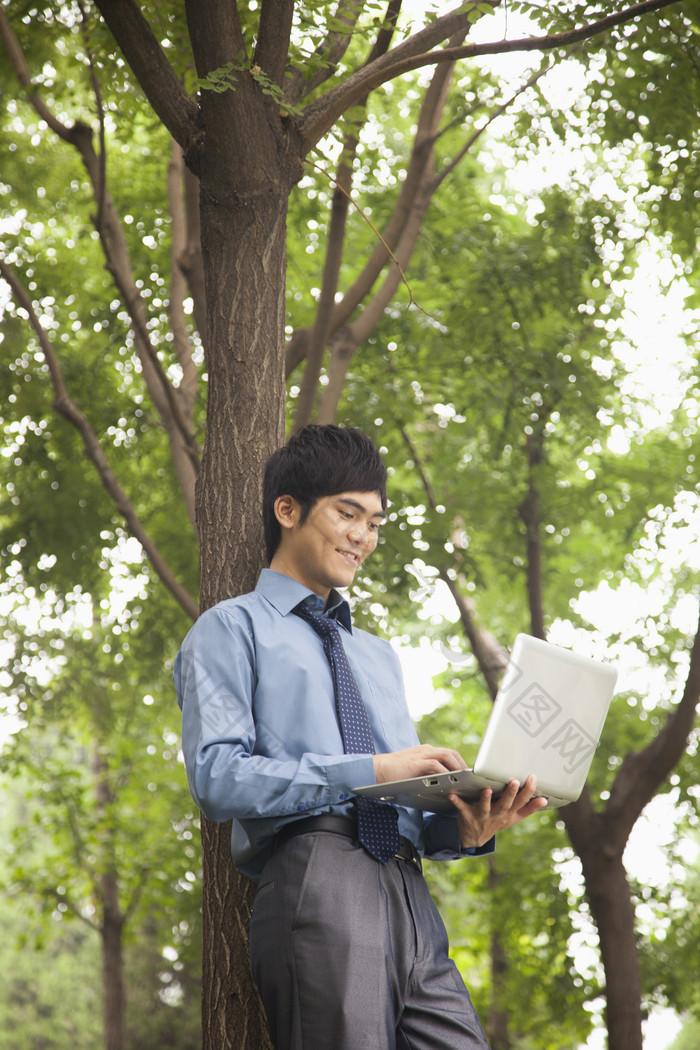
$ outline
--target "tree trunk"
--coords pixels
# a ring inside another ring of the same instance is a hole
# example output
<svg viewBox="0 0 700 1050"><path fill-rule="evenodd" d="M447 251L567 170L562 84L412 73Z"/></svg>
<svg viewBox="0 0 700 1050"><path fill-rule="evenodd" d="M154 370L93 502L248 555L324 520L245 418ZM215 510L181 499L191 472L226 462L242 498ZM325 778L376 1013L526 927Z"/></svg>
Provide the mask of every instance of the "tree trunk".
<svg viewBox="0 0 700 1050"><path fill-rule="evenodd" d="M203 873L202 1042L203 1050L272 1050L263 1008L251 976L248 958L248 926L254 890L253 884L236 870L231 858L230 845L231 824L216 825L202 817Z"/></svg>
<svg viewBox="0 0 700 1050"><path fill-rule="evenodd" d="M200 191L202 246L207 307L208 428L196 496L201 559L201 609L206 609L220 600L254 589L264 558L261 506L261 484L265 460L284 442L284 309L286 254L286 215L289 192L294 181L284 155L275 149L265 152L258 138L261 156L252 170L258 174L233 187L216 161L202 164ZM230 853L230 825L213 825L203 819L203 1046L204 1050L263 1050L271 1046L263 1010L249 970L247 933L253 887L233 866Z"/></svg>
<svg viewBox="0 0 700 1050"><path fill-rule="evenodd" d="M94 779L94 790L101 822L101 861L102 873L95 883L95 891L98 897L98 907L102 913L102 921L100 926L102 965L103 1007L105 1050L126 1050L126 1003L124 985L123 939L124 915L120 907L119 886L115 856L114 830L109 818L108 807L114 804L115 798L111 787L107 761L97 745L93 753L91 762ZM96 703L94 724L97 740L102 737L100 710Z"/></svg>
<svg viewBox="0 0 700 1050"><path fill-rule="evenodd" d="M508 970L508 961L498 929L494 927L491 936L491 981L492 985L491 1002L487 1027L489 1043L492 1050L511 1050L512 1045L509 1032L509 1014L506 981ZM497 870L495 855L488 858L489 868L489 895L496 889L501 879Z"/></svg>
<svg viewBox="0 0 700 1050"><path fill-rule="evenodd" d="M598 930L601 958L606 978L606 1021L608 1033L608 1050L642 1050L641 981L635 931L635 913L625 869L620 855L597 848L583 853L581 857L591 912Z"/></svg>
<svg viewBox="0 0 700 1050"><path fill-rule="evenodd" d="M103 920L101 929L102 957L103 1006L105 1030L105 1050L125 1050L126 1045L125 1000L123 970L123 951L122 934L124 920L119 908L119 900L117 879L114 872L110 871L103 875L101 881Z"/></svg>
<svg viewBox="0 0 700 1050"><path fill-rule="evenodd" d="M253 195L234 202L225 216L220 202L211 202L203 181L201 194L204 266L209 308L207 343L208 394L207 435L197 487L197 520L200 538L202 610L224 598L253 589L264 560L261 508L261 483L265 460L284 441L284 305L286 250L285 242L287 194L255 200Z"/></svg>
<svg viewBox="0 0 700 1050"><path fill-rule="evenodd" d="M642 1050L641 978L635 933L635 909L622 858L629 833L644 805L644 798L622 797L614 807L609 803L603 813L595 813L588 792L584 789L581 799L562 810L562 818L572 843L581 861L589 905L598 930L601 958L606 980L606 1020L608 1032L608 1050ZM517 509L526 528L527 588L531 620L531 634L546 639L542 583L541 511L538 470L544 459L542 430L527 436L526 445L528 464L528 493ZM617 786L622 781L618 773Z"/></svg>

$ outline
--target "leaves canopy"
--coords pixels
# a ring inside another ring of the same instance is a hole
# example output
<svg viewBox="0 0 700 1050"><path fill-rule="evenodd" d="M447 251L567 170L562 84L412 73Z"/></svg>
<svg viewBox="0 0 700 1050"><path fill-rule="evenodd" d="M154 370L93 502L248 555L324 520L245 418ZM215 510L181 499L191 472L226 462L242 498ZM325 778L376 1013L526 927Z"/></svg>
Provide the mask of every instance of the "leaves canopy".
<svg viewBox="0 0 700 1050"><path fill-rule="evenodd" d="M427 73L415 71L363 101L363 84L348 95L344 84L360 68L388 12L383 5L292 4L289 54L274 68L264 60L275 51L251 5L239 11L240 51L194 73L189 31L180 4L140 4L155 38L154 71L167 55L174 79L132 75L103 22L82 5L12 3L12 25L34 81L28 93L16 91L16 68L2 62L3 257L25 291L3 308L0 376L6 493L0 512L0 544L11 591L46 597L54 616L90 597L96 614L92 640L26 637L12 624L6 641L18 651L3 684L20 689L32 734L16 753L69 803L49 814L66 833L74 816L92 843L106 829L117 837L126 898L138 873L131 845L152 763L138 750L146 740L163 766L151 816L156 827L178 819L167 733L174 731L154 659L172 652L186 620L141 557L125 557L125 527L152 544L191 599L198 586L193 481L205 424L205 391L212 372L194 258L199 241L190 181L145 93L179 140L194 124L196 82L209 118L229 104L228 82L266 118L256 128L283 121L335 162L339 146L322 136L349 101L355 103L338 132L366 218L385 234L412 179L432 203L408 271L411 293L426 313L381 302L383 256L362 300L349 294L377 238L358 214L348 220L337 287L322 277L319 246L333 241L327 207L335 201L327 175L308 165L291 202L287 330L290 352L314 319L324 286L332 301L348 296L323 337L333 348L323 380L344 379L332 339L357 322L339 418L366 426L388 451L396 525L382 552L376 583L360 582L381 622L413 635L400 608L410 579L449 581L475 603L479 618L502 644L533 619L530 567L534 538L543 557L542 622L584 625L585 617L573 604L603 579L613 588L629 578L648 584L669 535L662 522L674 509L679 528L687 523L696 486L697 382L689 377L674 417L651 431L644 421L645 398L630 399L615 347L633 240L645 226L614 199L576 185L526 200L494 159L495 133L488 139L479 118L496 116L506 92L477 65L460 66L446 108L434 111L433 166L419 167L409 137L425 113ZM639 157L650 172L636 202L692 259L697 234L675 205L695 216L695 5L679 6L587 43L579 59L589 73L587 89L564 115L549 104L543 79L530 84L512 128L510 157L523 158L560 136L570 148L599 148L603 136L620 149L594 153L624 187L634 187ZM636 721L614 713L591 794L602 803L625 756L643 747L660 728L692 639L686 623L674 619L673 600L697 592L697 565L673 570L654 632L643 622L634 641L666 693L658 712L639 690ZM110 768L134 771L107 818L90 804L89 772L74 758L97 734ZM509 8L558 33L609 13L609 4L513 4ZM75 421L80 412L127 498L114 495L86 465ZM49 338L73 405L69 420L52 412L51 359L40 333ZM90 884L61 857L71 835L61 834L53 858L82 901ZM66 661L49 684L32 682L34 662L58 651ZM564 958L561 940L533 946L533 931L524 933L530 958ZM423 624L453 649L465 644L452 623ZM687 110L675 114L678 74L671 54L690 81ZM299 398L298 361L290 354L290 417ZM133 574L137 593L115 615L115 596ZM678 785L690 807L698 801L681 767ZM443 14L435 4L424 12L431 33ZM475 135L482 149L451 165ZM495 5L469 5L469 20L477 20ZM398 48L415 27L405 23L392 42ZM511 923L507 929L510 952L521 949ZM147 689L157 704L132 704ZM174 879L170 857L162 882ZM475 665L461 664L458 683Z"/></svg>

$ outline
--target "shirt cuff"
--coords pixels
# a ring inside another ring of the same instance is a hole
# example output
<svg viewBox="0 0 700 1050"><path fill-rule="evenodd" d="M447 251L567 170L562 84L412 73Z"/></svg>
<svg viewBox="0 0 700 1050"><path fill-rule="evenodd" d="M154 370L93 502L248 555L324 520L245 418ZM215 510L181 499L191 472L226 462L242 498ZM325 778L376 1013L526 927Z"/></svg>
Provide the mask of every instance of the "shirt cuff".
<svg viewBox="0 0 700 1050"><path fill-rule="evenodd" d="M495 835L483 845L478 847L468 847L460 850L460 856L484 856L495 852L495 844L496 840Z"/></svg>
<svg viewBox="0 0 700 1050"><path fill-rule="evenodd" d="M459 840L457 821L456 817L446 816L441 818L434 817L426 824L425 833L425 856L432 860L450 860L470 856L482 856L492 854L495 849L495 836L482 846L463 848Z"/></svg>
<svg viewBox="0 0 700 1050"><path fill-rule="evenodd" d="M376 777L374 769L373 756L368 754L360 754L356 755L344 755L341 760L326 767L329 787L333 801L345 801L350 798L354 788L367 785L372 785L376 783Z"/></svg>

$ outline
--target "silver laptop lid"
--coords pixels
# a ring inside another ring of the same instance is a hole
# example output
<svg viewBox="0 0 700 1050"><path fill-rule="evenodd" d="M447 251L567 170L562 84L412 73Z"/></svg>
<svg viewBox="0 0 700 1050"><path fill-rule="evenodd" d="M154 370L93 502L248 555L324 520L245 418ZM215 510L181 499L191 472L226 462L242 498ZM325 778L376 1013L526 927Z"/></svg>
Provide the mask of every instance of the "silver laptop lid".
<svg viewBox="0 0 700 1050"><path fill-rule="evenodd" d="M617 672L613 667L528 635L521 634L516 637L506 671L474 765L475 774L494 780L505 781L516 778L522 782L529 773L536 772L538 791L565 800L574 800L580 795L599 739L616 682Z"/></svg>

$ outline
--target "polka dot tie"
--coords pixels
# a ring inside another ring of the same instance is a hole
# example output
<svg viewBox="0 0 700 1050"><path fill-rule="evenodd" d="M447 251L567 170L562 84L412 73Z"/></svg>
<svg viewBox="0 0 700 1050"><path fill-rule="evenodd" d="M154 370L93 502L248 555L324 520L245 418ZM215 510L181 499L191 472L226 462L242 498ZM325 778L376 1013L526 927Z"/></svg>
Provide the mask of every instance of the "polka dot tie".
<svg viewBox="0 0 700 1050"><path fill-rule="evenodd" d="M317 596L310 596L292 610L295 614L306 620L321 638L333 677L337 712L345 754L374 754L375 750L368 716L346 656L337 624L333 619L322 615L323 603ZM358 837L361 844L370 854L383 864L399 851L398 814L394 806L369 799L355 798L358 824Z"/></svg>

